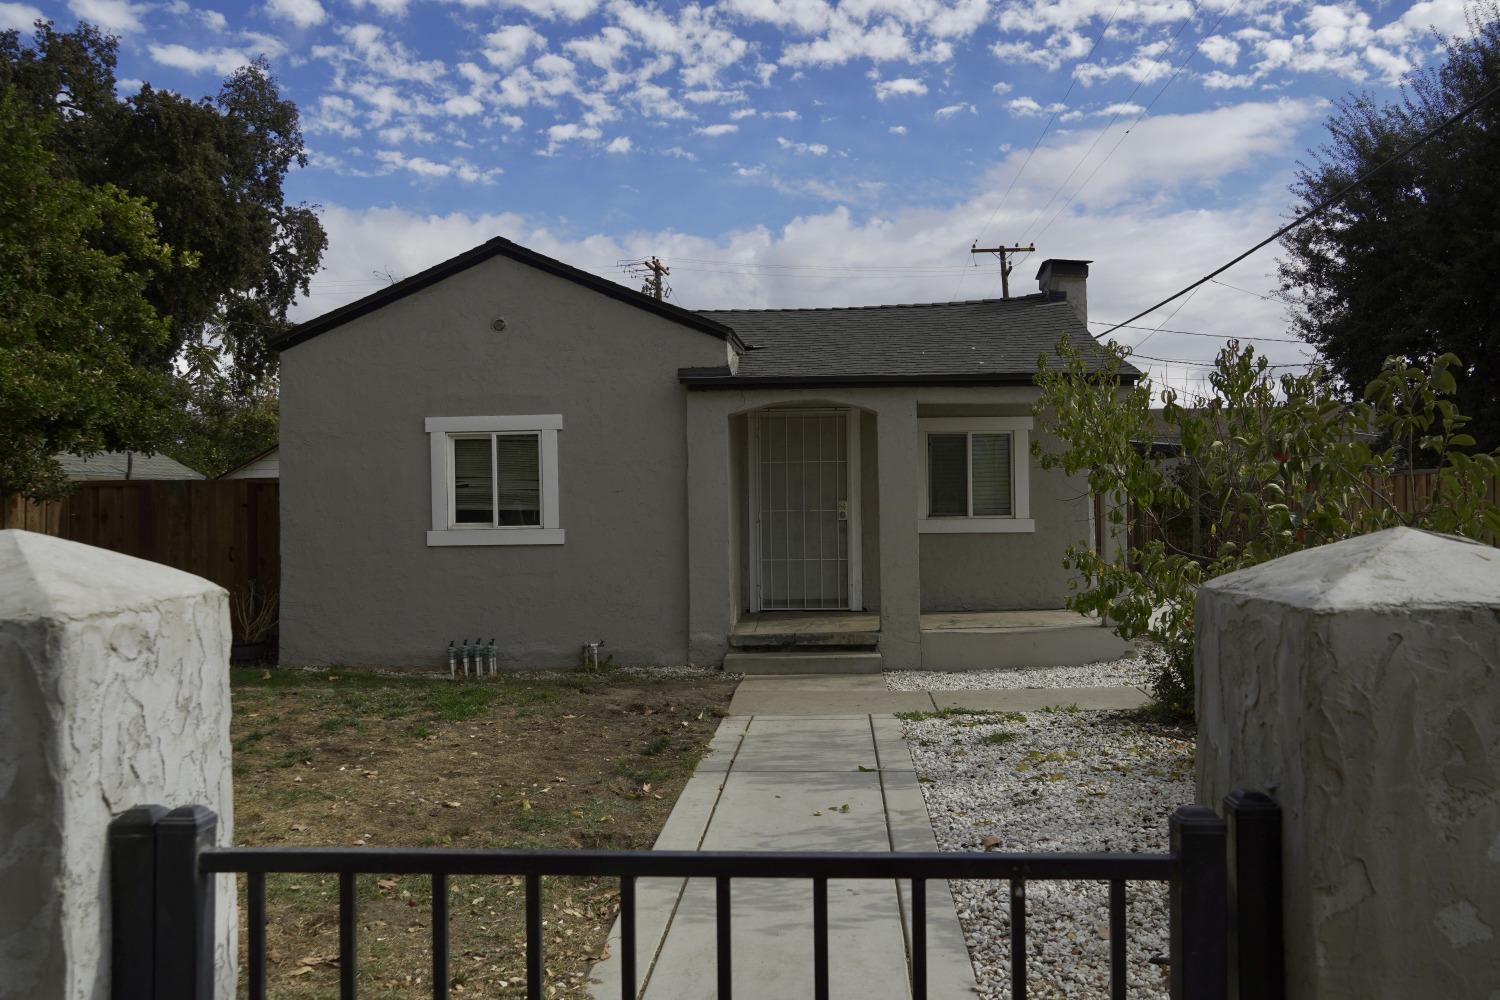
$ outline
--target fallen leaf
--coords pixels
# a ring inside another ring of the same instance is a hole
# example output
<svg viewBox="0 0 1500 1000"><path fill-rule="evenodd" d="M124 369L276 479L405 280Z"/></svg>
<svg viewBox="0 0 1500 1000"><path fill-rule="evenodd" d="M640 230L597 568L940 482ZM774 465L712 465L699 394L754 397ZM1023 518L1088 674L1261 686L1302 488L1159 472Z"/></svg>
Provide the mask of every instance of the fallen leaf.
<svg viewBox="0 0 1500 1000"><path fill-rule="evenodd" d="M462 802L455 800L443 801L443 805L448 808L456 809L462 807Z"/></svg>
<svg viewBox="0 0 1500 1000"><path fill-rule="evenodd" d="M311 973L312 969L306 966L300 966L288 974L292 977L295 977Z"/></svg>
<svg viewBox="0 0 1500 1000"><path fill-rule="evenodd" d="M393 879L381 879L376 881L379 889L386 890L396 889L397 881Z"/></svg>
<svg viewBox="0 0 1500 1000"><path fill-rule="evenodd" d="M981 842L981 849L988 851L1000 847L1002 842L1000 838L996 836L991 835L983 838Z"/></svg>

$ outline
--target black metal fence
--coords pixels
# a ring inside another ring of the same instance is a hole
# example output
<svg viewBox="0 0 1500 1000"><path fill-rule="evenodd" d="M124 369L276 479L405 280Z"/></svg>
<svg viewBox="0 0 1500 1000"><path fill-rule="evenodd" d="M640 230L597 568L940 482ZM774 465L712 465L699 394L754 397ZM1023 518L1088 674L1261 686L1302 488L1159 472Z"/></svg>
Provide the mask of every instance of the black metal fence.
<svg viewBox="0 0 1500 1000"><path fill-rule="evenodd" d="M1161 854L847 853L529 851L355 848L215 848L216 815L203 806L134 808L114 820L110 832L113 942L113 1000L214 1000L216 874L246 875L247 983L250 1000L266 997L266 874L271 873L335 873L339 879L339 971L341 1000L356 998L358 921L355 880L358 874L426 874L432 882L432 995L440 1000L449 997L448 878L455 875L509 875L525 879L527 997L543 998L542 877L549 876L617 877L620 881L620 996L637 996L635 880L648 877L713 879L716 887L717 1000L732 1000L732 882L744 878L810 880L813 891L814 970L810 993L817 1000L829 997L828 884L830 880L903 880L911 882L910 987L913 1000L928 1000L925 887L929 880L976 879L1010 883L1012 1000L1026 997L1026 884L1049 879L1108 883L1112 1000L1126 997L1126 895L1129 882L1170 882L1170 988L1172 1000L1278 1000L1283 994L1279 807L1260 792L1235 792L1226 798L1224 819L1203 806L1180 806L1170 818L1170 852Z"/></svg>

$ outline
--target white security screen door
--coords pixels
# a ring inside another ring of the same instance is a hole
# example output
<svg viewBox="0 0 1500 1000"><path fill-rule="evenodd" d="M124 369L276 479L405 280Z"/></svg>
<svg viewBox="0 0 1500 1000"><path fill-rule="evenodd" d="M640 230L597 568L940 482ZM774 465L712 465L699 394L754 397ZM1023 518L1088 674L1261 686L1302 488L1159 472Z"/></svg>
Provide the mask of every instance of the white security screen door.
<svg viewBox="0 0 1500 1000"><path fill-rule="evenodd" d="M856 601L858 554L851 551L851 537L857 546L857 515L851 509L851 482L857 469L857 425L848 410L770 410L751 415L751 491L752 611L850 609Z"/></svg>

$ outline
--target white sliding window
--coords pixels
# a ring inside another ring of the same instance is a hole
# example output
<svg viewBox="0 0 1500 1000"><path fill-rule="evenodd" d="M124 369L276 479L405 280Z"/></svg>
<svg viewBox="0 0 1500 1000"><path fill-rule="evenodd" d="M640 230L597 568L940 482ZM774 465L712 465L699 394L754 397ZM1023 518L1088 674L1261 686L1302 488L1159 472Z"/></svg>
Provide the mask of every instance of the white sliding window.
<svg viewBox="0 0 1500 1000"><path fill-rule="evenodd" d="M519 417L429 418L426 426L432 442L432 524L427 537L428 545L562 544L564 539L559 521L557 441L561 423L560 415Z"/></svg>
<svg viewBox="0 0 1500 1000"><path fill-rule="evenodd" d="M950 532L966 533L1034 531L1029 509L1028 438L1030 418L975 418L932 418L919 420L924 446L925 503L919 530L926 532Z"/></svg>

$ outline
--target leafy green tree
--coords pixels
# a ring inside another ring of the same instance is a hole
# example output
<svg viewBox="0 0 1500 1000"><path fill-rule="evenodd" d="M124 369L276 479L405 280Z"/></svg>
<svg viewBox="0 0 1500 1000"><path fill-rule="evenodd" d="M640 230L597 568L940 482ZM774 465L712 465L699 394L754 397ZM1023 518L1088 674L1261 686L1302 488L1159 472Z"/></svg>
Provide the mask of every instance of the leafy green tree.
<svg viewBox="0 0 1500 1000"><path fill-rule="evenodd" d="M95 452L107 449L158 450L176 431L181 395L172 372L138 364L137 359L158 353L171 338L170 321L154 308L146 292L153 278L191 269L192 255L161 242L148 204L112 186L91 187L56 175L47 142L50 123L31 116L10 89L0 85L0 429L0 494L18 494L40 499L59 495L67 486L52 456L60 452Z"/></svg>
<svg viewBox="0 0 1500 1000"><path fill-rule="evenodd" d="M214 99L195 100L146 85L124 101L114 93L117 40L84 23L72 32L58 33L49 22L39 22L31 46L23 45L17 32L0 33L0 85L9 83L36 114L54 122L47 139L59 174L87 184L111 183L151 204L164 242L195 254L199 265L190 273L153 271L145 289L148 299L170 323L168 336L133 355L139 363L189 373L198 403L217 395L231 397L233 407L200 405L189 412L187 443L172 452L180 459L233 438L243 427L216 428L209 418L219 412L241 425L246 415L270 413L259 403L274 384L277 361L266 340L288 327L287 312L319 267L327 239L312 205L288 203L282 188L289 169L307 163L297 107L282 97L263 60L231 73ZM195 428L212 440L192 443Z"/></svg>
<svg viewBox="0 0 1500 1000"><path fill-rule="evenodd" d="M265 386L249 397L220 393L213 379L193 385L189 391L184 424L176 441L162 449L181 462L211 478L219 476L275 445L278 439L278 399L274 385Z"/></svg>
<svg viewBox="0 0 1500 1000"><path fill-rule="evenodd" d="M1196 589L1206 580L1310 547L1401 524L1472 537L1500 537L1500 507L1488 498L1500 453L1478 453L1454 398L1459 394L1457 357L1442 354L1424 369L1387 359L1359 401L1346 402L1335 379L1322 370L1274 377L1265 358L1232 342L1217 356L1209 397L1185 408L1170 389L1162 394L1161 419L1181 446L1166 452L1148 445L1160 435L1150 383L1123 385L1119 369L1128 351L1112 343L1113 361L1103 373L1090 373L1080 352L1062 340L1056 358L1041 358L1039 420L1060 444L1054 451L1033 446L1042 467L1086 475L1091 491L1105 499L1110 530L1123 533L1127 505L1154 524L1153 539L1104 554L1082 544L1069 549L1066 564L1080 575L1068 607L1105 616L1123 638L1154 640L1160 668L1153 690L1160 709L1183 717L1193 712L1193 612ZM1408 454L1436 469L1434 490L1412 510L1403 511L1389 494L1389 476L1403 467ZM1173 523L1196 517L1202 529L1186 536Z"/></svg>
<svg viewBox="0 0 1500 1000"><path fill-rule="evenodd" d="M1292 306L1296 330L1315 347L1348 391L1355 393L1379 374L1387 356L1425 366L1444 353L1456 353L1468 362L1456 401L1474 418L1469 430L1486 448L1500 444L1500 285L1493 276L1500 254L1500 99L1492 98L1410 155L1382 167L1337 205L1283 237L1286 256L1280 264L1282 295ZM1382 105L1366 93L1343 100L1328 122L1329 139L1299 171L1292 189L1300 212L1325 199L1500 83L1500 6L1489 0L1469 8L1472 38L1442 40L1447 52L1444 63L1409 77L1399 101Z"/></svg>

